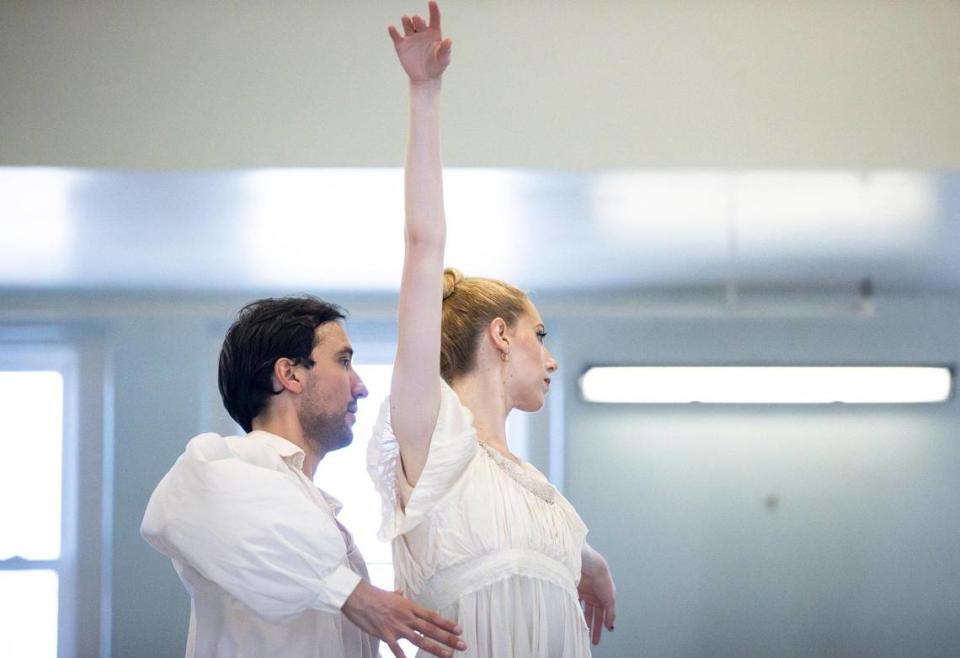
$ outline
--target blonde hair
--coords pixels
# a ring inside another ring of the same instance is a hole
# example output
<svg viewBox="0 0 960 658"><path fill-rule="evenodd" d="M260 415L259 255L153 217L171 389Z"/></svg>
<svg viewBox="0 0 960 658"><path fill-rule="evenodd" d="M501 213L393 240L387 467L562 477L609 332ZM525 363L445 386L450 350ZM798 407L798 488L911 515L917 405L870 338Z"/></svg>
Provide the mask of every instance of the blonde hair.
<svg viewBox="0 0 960 658"><path fill-rule="evenodd" d="M479 337L490 322L499 317L512 327L520 316L527 310L528 296L522 291L511 285L499 280L476 277L465 277L458 269L446 268L443 274L443 300L442 307L440 368L442 377L448 382L461 375L468 373L475 366L475 357Z"/></svg>

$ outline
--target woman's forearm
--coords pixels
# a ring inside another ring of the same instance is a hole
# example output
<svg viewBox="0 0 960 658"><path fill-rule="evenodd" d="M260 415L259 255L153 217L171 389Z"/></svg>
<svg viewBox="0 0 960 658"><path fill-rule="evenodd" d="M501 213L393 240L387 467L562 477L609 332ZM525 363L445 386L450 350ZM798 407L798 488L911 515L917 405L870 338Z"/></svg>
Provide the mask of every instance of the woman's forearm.
<svg viewBox="0 0 960 658"><path fill-rule="evenodd" d="M441 81L437 80L410 83L410 122L405 171L406 238L409 245L421 245L428 248L442 247L445 236L445 219L443 201L440 130L440 103Z"/></svg>

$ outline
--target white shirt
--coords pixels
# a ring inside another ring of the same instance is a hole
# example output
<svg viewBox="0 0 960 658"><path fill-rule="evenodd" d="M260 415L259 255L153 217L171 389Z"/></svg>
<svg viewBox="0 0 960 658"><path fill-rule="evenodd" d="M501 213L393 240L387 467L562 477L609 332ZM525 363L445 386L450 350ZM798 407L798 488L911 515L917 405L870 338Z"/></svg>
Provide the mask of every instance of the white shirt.
<svg viewBox="0 0 960 658"><path fill-rule="evenodd" d="M341 504L315 486L302 471L304 452L279 436L256 430L244 437L223 437L212 433L196 436L150 497L140 532L153 547L170 558L191 597L191 616L186 658L282 656L286 657L375 658L380 641L360 631L341 612L341 607L362 578L367 579L366 567L348 531L335 519Z"/></svg>

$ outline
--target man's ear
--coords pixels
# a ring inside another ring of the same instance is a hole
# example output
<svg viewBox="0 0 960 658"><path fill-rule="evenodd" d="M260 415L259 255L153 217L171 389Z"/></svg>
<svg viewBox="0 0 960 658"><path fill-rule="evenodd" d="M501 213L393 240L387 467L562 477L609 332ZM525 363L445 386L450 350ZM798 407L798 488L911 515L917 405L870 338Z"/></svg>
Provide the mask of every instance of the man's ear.
<svg viewBox="0 0 960 658"><path fill-rule="evenodd" d="M273 373L273 378L276 383L275 389L278 393L284 390L299 394L303 392L303 384L300 380L301 373L298 372L296 363L288 358L284 357L276 360L274 364Z"/></svg>

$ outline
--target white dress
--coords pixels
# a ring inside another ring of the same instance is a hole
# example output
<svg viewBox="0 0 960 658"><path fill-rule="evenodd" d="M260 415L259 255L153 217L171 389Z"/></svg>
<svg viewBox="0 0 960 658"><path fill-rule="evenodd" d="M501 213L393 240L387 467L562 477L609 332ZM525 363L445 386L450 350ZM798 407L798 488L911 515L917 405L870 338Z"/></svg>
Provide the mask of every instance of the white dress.
<svg viewBox="0 0 960 658"><path fill-rule="evenodd" d="M384 512L381 539L391 540L397 586L406 596L460 623L468 650L457 655L480 658L582 658L590 655L589 635L575 588L581 573L581 551L588 531L570 503L532 465L512 462L493 449L478 442L472 415L446 383L442 383L440 410L425 467L414 489L407 483L399 460L399 448L390 423L388 398L384 403L368 449L368 469L383 498Z"/></svg>

